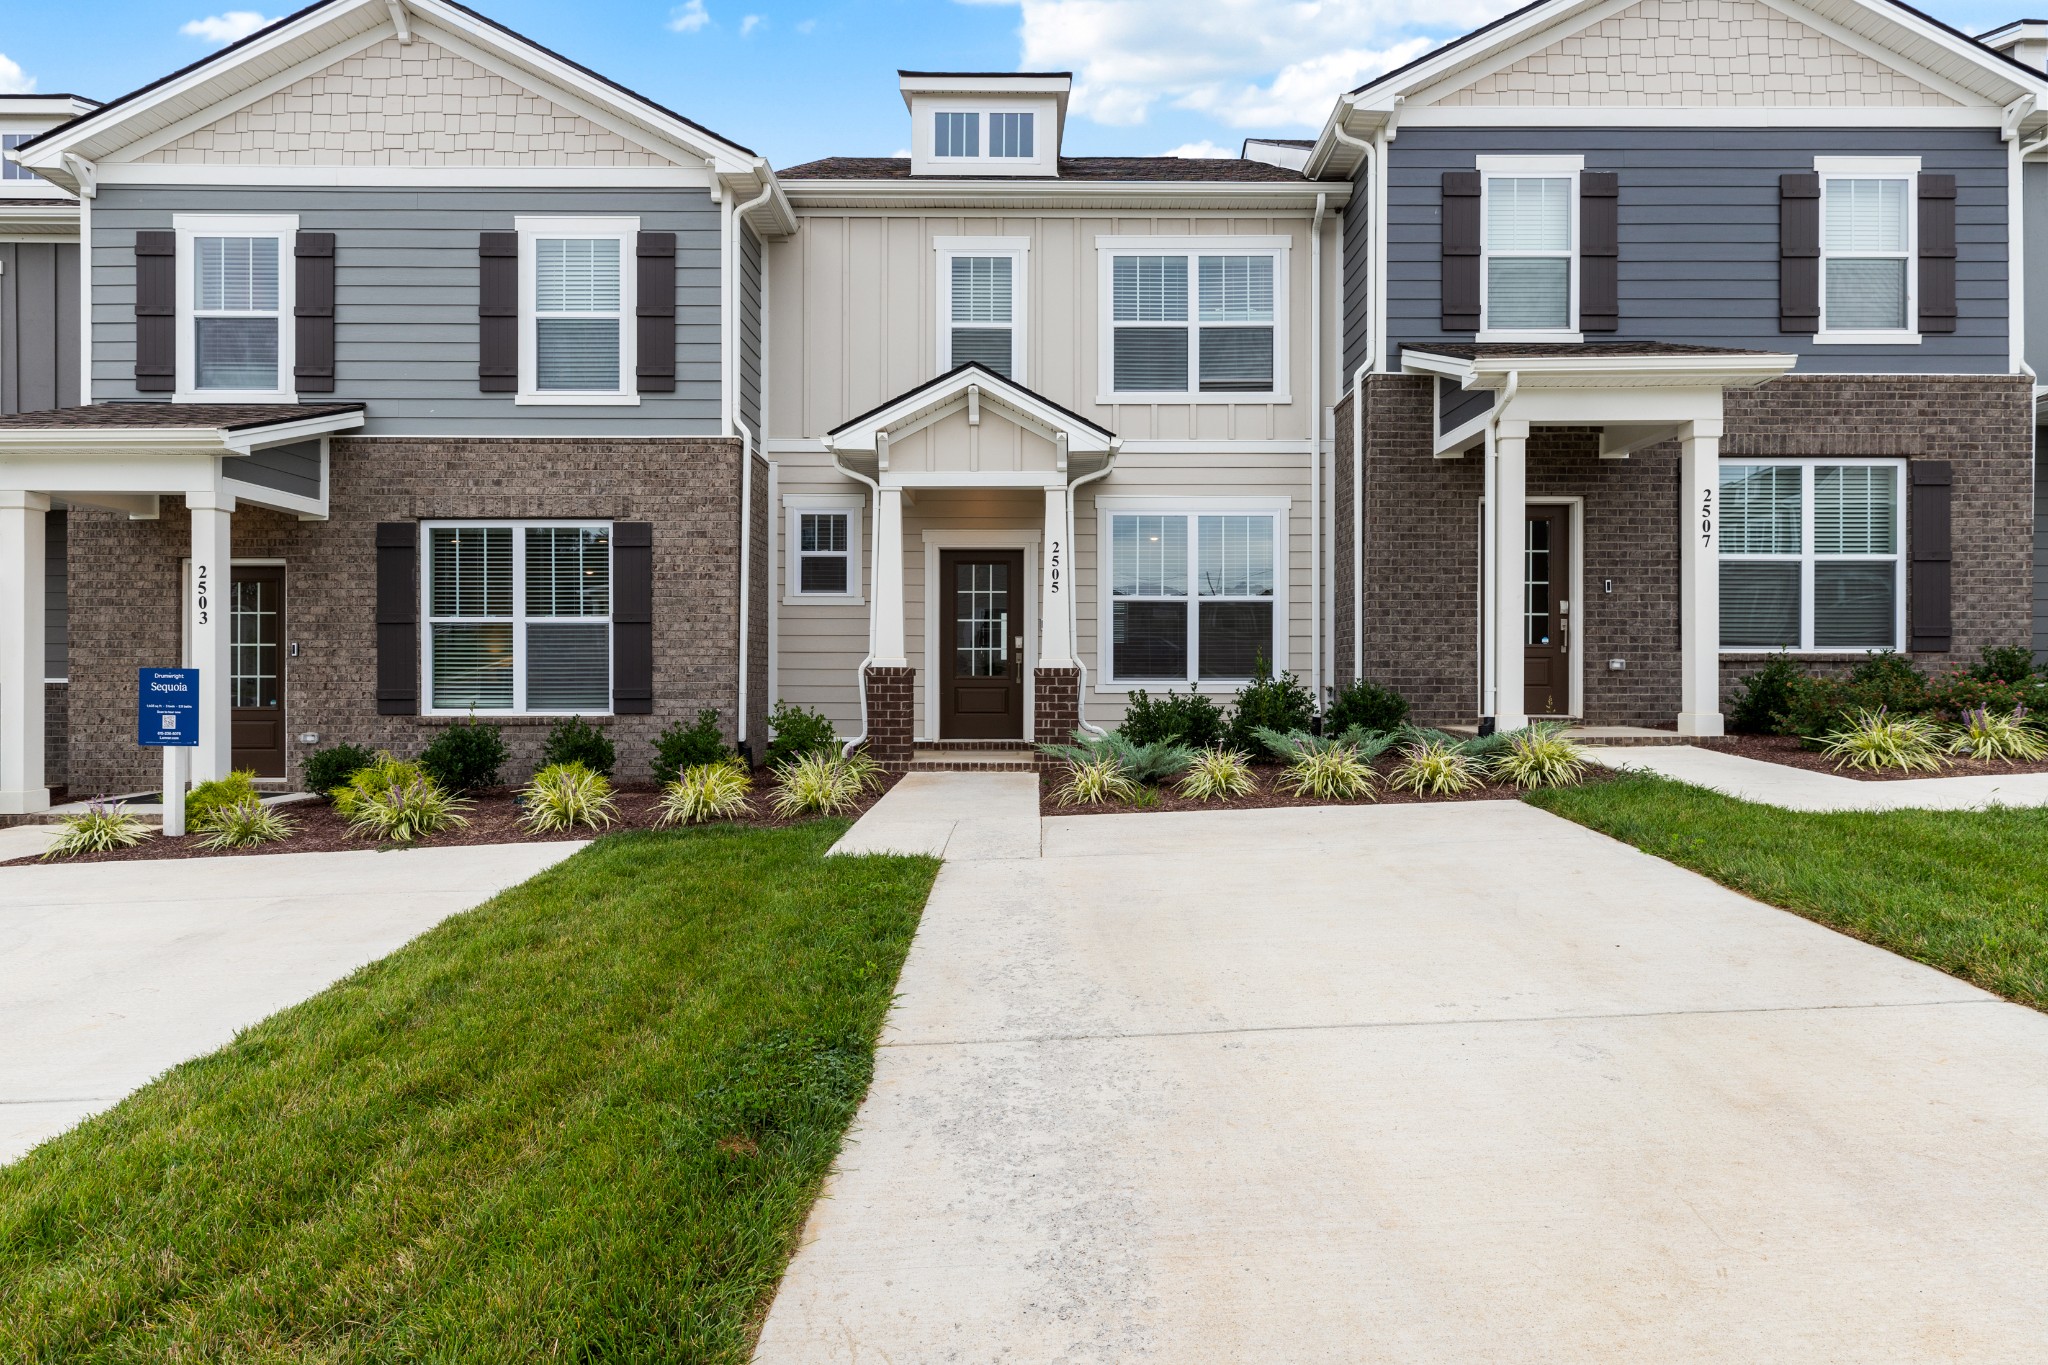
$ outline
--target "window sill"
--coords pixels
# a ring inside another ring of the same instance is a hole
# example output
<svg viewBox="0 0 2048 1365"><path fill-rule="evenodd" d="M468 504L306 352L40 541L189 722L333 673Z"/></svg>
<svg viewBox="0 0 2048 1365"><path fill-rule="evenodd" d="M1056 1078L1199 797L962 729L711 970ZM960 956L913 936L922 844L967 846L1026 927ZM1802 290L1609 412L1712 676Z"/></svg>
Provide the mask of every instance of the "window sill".
<svg viewBox="0 0 2048 1365"><path fill-rule="evenodd" d="M1092 689L1099 695L1125 695L1140 690L1156 694L1162 694L1169 691L1178 695L1185 694L1188 688L1187 680L1174 680L1100 681ZM1196 691L1204 695L1230 696L1252 683L1252 678L1239 680L1202 680L1194 686Z"/></svg>
<svg viewBox="0 0 2048 1365"><path fill-rule="evenodd" d="M815 593L809 594L787 593L783 595L782 602L784 606L860 606L865 604L864 596L856 594L831 594Z"/></svg>
<svg viewBox="0 0 2048 1365"><path fill-rule="evenodd" d="M1860 662L1874 655L1903 652L1892 646L1870 646L1861 648L1846 649L1838 647L1803 649L1795 647L1776 648L1758 647L1723 648L1719 652L1723 660L1742 659L1766 659L1781 653L1791 657L1820 662Z"/></svg>
<svg viewBox="0 0 2048 1365"><path fill-rule="evenodd" d="M1923 337L1916 331L1896 330L1872 331L1845 331L1817 332L1812 338L1814 345L1920 345Z"/></svg>
<svg viewBox="0 0 2048 1365"><path fill-rule="evenodd" d="M294 405L301 402L296 392L227 390L179 390L172 395L173 404L261 404Z"/></svg>
<svg viewBox="0 0 2048 1365"><path fill-rule="evenodd" d="M534 406L638 406L642 400L638 393L522 393L515 395L515 405Z"/></svg>
<svg viewBox="0 0 2048 1365"><path fill-rule="evenodd" d="M1584 337L1581 331L1533 330L1480 330L1474 337L1475 344L1496 343L1537 343L1584 344ZM1418 349L1426 349L1426 345L1418 345Z"/></svg>
<svg viewBox="0 0 2048 1365"><path fill-rule="evenodd" d="M545 713L475 712L465 711L430 711L421 713L415 718L428 725L445 726L468 722L473 714L476 721L498 726L525 727L552 726L572 718L579 718L588 724L599 727L611 725L615 718L611 713L579 712Z"/></svg>
<svg viewBox="0 0 2048 1365"><path fill-rule="evenodd" d="M1284 392L1235 392L1223 393L1185 392L1114 392L1097 395L1096 404L1103 407L1163 404L1181 405L1190 404L1250 404L1273 405L1291 403L1291 396Z"/></svg>

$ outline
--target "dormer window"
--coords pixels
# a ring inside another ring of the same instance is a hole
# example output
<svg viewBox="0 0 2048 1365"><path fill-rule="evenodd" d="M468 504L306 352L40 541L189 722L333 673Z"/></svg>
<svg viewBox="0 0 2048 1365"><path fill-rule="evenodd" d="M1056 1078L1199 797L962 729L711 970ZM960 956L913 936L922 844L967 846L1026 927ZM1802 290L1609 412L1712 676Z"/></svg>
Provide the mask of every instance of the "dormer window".
<svg viewBox="0 0 2048 1365"><path fill-rule="evenodd" d="M910 171L915 176L1058 178L1061 132L1071 80L1069 73L955 73L899 72L903 96L911 114Z"/></svg>
<svg viewBox="0 0 2048 1365"><path fill-rule="evenodd" d="M978 158L980 154L980 114L971 112L941 111L935 114L934 137L934 156L948 158Z"/></svg>
<svg viewBox="0 0 2048 1365"><path fill-rule="evenodd" d="M1034 157L1034 115L1029 112L989 113L989 154L994 157L1028 159Z"/></svg>
<svg viewBox="0 0 2048 1365"><path fill-rule="evenodd" d="M1035 115L1030 112L994 112L943 110L933 114L933 157L947 159L982 159L985 154L988 158L1029 160L1035 157ZM985 120L987 137L983 138Z"/></svg>

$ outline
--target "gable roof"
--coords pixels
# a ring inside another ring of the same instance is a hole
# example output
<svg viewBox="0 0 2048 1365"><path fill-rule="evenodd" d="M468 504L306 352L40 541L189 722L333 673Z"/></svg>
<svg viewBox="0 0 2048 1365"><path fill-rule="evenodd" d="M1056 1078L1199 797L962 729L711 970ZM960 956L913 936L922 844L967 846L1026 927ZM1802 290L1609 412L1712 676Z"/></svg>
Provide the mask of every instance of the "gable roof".
<svg viewBox="0 0 2048 1365"><path fill-rule="evenodd" d="M1066 432L1071 451L1106 453L1118 448L1121 439L1108 429L978 362L966 362L828 430L824 444L833 451L874 450L876 433L886 431L962 399L971 385L979 390L980 401L992 401L1050 429Z"/></svg>

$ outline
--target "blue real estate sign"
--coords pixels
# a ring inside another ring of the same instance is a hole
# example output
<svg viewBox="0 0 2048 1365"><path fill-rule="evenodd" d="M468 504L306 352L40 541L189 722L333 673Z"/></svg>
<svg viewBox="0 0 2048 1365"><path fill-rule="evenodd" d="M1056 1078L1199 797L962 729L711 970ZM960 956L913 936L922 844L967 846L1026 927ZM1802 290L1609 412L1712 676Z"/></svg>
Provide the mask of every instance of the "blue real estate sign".
<svg viewBox="0 0 2048 1365"><path fill-rule="evenodd" d="M198 746L200 670L196 669L169 669L141 668L138 682L138 744L150 747L194 747Z"/></svg>

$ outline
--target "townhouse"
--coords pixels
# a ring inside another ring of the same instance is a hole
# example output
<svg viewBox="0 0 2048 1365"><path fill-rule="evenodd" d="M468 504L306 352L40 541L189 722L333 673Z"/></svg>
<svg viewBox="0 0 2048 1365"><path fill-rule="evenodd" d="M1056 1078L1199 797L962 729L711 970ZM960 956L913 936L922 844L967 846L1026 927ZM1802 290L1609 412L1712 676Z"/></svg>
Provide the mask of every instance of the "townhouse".
<svg viewBox="0 0 2048 1365"><path fill-rule="evenodd" d="M74 283L53 292L39 409L0 416L0 558L24 586L0 621L0 812L154 781L130 729L135 667L187 659L213 675L197 772L247 766L285 783L308 746L342 740L415 750L434 727L473 713L505 723L522 760L564 713L613 727L629 777L658 727L707 705L756 753L773 697L816 708L899 768L923 740L1023 746L1117 720L1134 688L1231 693L1262 667L1295 672L1321 697L1361 676L1400 688L1426 721L1514 726L1541 715L1714 734L1730 682L1780 647L1823 669L1892 649L1936 665L2036 633L2034 308L2048 308L2048 25L2018 23L1976 42L1890 0L1542 0L1340 98L1317 139L1251 139L1238 159L1066 156L1066 73L899 72L910 157L832 157L785 169L446 0L326 0L185 71L21 141L11 154L85 245ZM67 687L46 691L52 642L67 632Z"/></svg>

